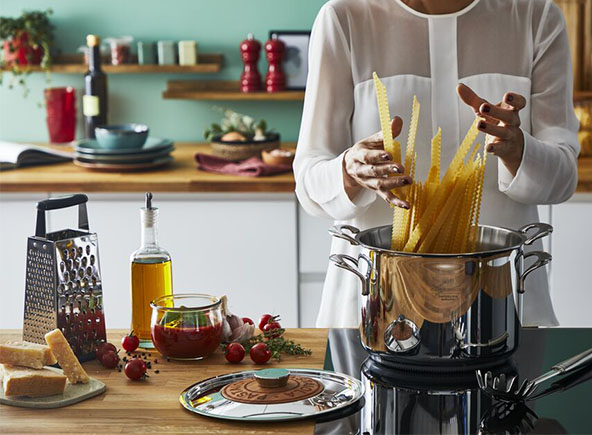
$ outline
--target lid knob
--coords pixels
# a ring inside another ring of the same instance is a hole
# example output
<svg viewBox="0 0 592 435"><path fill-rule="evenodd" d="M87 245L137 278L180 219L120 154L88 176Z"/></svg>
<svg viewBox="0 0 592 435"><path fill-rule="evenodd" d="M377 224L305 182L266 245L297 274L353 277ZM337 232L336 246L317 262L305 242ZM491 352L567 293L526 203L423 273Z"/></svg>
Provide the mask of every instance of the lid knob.
<svg viewBox="0 0 592 435"><path fill-rule="evenodd" d="M254 376L260 386L266 388L277 388L286 386L288 382L290 375L289 371L284 369L266 369L255 372Z"/></svg>

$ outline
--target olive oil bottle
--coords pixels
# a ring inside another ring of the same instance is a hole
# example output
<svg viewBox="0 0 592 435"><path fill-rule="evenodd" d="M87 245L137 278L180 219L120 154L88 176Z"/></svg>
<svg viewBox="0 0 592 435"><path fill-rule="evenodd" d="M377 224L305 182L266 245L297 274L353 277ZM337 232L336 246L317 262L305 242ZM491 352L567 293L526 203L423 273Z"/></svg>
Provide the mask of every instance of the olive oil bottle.
<svg viewBox="0 0 592 435"><path fill-rule="evenodd" d="M159 246L157 238L158 208L152 207L152 193L148 192L146 196L146 206L140 209L142 231L141 244L140 248L131 255L131 281L132 329L140 339L140 347L147 348L153 348L150 326L151 318L151 311L150 302L158 297L172 294L172 268L171 257L168 252Z"/></svg>

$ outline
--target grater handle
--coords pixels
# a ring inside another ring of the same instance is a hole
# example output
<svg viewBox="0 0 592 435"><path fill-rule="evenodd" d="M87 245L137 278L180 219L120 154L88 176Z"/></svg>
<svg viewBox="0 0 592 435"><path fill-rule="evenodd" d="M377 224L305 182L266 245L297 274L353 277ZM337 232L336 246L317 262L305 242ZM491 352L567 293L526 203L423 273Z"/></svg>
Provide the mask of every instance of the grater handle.
<svg viewBox="0 0 592 435"><path fill-rule="evenodd" d="M78 226L80 229L89 230L88 217L86 205L88 198L86 194L75 194L73 195L56 198L50 198L37 202L37 218L35 235L39 237L46 237L46 227L45 212L47 211L61 209L79 205L78 216Z"/></svg>

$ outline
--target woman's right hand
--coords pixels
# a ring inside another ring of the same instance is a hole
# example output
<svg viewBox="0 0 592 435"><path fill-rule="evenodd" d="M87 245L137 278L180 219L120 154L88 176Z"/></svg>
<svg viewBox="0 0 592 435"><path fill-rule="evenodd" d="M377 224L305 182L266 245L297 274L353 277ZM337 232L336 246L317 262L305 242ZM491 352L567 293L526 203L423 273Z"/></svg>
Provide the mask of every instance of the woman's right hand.
<svg viewBox="0 0 592 435"><path fill-rule="evenodd" d="M388 203L402 208L409 209L409 203L397 197L391 190L411 184L411 177L402 175L396 176L391 175L403 174L405 170L401 163L392 161L392 156L384 148L382 133L379 132L358 142L345 153L343 161L344 188L349 197L352 201L362 188L373 190ZM391 125L393 137L397 137L401 133L402 119L396 116L392 121Z"/></svg>

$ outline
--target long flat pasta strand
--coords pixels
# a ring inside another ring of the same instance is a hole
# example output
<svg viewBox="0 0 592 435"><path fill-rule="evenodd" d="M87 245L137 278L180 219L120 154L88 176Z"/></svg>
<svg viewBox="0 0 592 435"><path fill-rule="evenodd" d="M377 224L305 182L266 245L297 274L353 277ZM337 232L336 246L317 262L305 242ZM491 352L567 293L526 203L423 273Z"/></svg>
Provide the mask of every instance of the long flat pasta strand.
<svg viewBox="0 0 592 435"><path fill-rule="evenodd" d="M386 89L384 85L380 80L374 71L373 76L380 120L382 135L383 137L384 149L392 155L394 162L401 162L401 153L400 144L394 140L392 136L390 111L388 104L388 99Z"/></svg>

